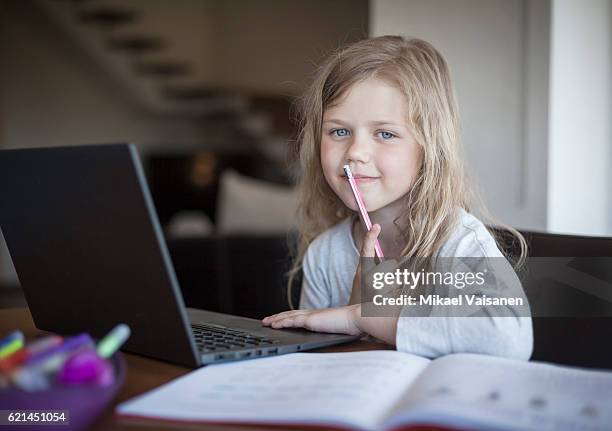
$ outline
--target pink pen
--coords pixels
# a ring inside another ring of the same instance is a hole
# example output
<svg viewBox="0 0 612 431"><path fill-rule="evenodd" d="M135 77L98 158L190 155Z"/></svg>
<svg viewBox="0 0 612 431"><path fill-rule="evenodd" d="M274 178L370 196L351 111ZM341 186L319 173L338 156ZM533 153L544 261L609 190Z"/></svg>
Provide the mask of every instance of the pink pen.
<svg viewBox="0 0 612 431"><path fill-rule="evenodd" d="M366 209L361 195L351 171L349 165L344 165L343 169L346 175L359 208L360 213L368 231L370 231L372 227L372 224ZM378 257L381 262L384 257L383 252L377 239L375 242L375 253L377 258Z"/></svg>

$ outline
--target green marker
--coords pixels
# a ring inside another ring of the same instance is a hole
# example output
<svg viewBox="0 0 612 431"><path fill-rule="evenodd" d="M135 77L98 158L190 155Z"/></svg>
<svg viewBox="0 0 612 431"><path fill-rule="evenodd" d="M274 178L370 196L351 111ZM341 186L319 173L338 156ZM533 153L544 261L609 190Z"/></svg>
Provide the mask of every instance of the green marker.
<svg viewBox="0 0 612 431"><path fill-rule="evenodd" d="M24 346L24 339L17 337L3 345L0 349L0 359L7 357L13 353L20 349Z"/></svg>
<svg viewBox="0 0 612 431"><path fill-rule="evenodd" d="M104 358L108 358L114 354L124 343L129 337L131 333L129 326L125 324L119 324L112 330L98 343L97 348L97 352L100 357Z"/></svg>

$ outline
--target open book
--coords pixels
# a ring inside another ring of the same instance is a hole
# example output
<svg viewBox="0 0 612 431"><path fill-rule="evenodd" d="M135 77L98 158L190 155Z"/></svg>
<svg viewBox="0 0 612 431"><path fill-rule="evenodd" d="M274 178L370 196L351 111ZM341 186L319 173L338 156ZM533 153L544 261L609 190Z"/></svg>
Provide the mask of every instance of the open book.
<svg viewBox="0 0 612 431"><path fill-rule="evenodd" d="M431 360L398 351L367 351L342 353L299 353L210 366L196 370L148 393L118 405L119 416L127 416L195 422L306 425L366 430L408 428L412 425L436 425L446 427L491 430L521 429L538 431L552 429L608 430L612 428L612 373L565 367L542 363L518 361L472 354L454 354Z"/></svg>

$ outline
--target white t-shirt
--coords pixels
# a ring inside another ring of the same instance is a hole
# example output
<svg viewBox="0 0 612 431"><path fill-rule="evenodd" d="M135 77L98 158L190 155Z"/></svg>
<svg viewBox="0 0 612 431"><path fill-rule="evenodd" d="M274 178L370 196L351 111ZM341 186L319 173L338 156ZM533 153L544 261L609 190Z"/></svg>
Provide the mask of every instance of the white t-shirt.
<svg viewBox="0 0 612 431"><path fill-rule="evenodd" d="M408 315L408 307L404 307L398 320L396 340L397 350L432 358L451 353L478 353L526 360L530 358L533 348L533 334L531 318L521 314L510 317L493 316L479 317L416 317ZM303 264L303 282L300 301L300 309L310 309L343 306L348 304L355 274L361 256L353 240L351 231L353 218L349 217L317 236L307 249ZM439 257L452 257L501 258L524 296L520 282L482 222L461 208L457 226L438 253Z"/></svg>

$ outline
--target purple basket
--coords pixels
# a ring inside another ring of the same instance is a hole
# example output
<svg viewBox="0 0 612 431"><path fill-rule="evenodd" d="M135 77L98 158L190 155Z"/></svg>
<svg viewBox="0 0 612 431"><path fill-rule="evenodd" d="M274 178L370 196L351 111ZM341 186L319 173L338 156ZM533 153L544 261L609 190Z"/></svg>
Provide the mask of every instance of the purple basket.
<svg viewBox="0 0 612 431"><path fill-rule="evenodd" d="M122 354L118 352L111 358L115 372L115 377L111 385L103 387L85 385L73 386L55 386L49 390L37 392L28 392L15 388L0 390L0 409L5 410L69 410L69 424L54 426L50 423L46 423L53 429L58 427L62 430L83 430L90 426L112 401L125 381L126 371L126 365ZM40 430L42 425L32 425L10 426L11 429L17 428L21 431L32 430ZM49 428L45 425L44 429Z"/></svg>

